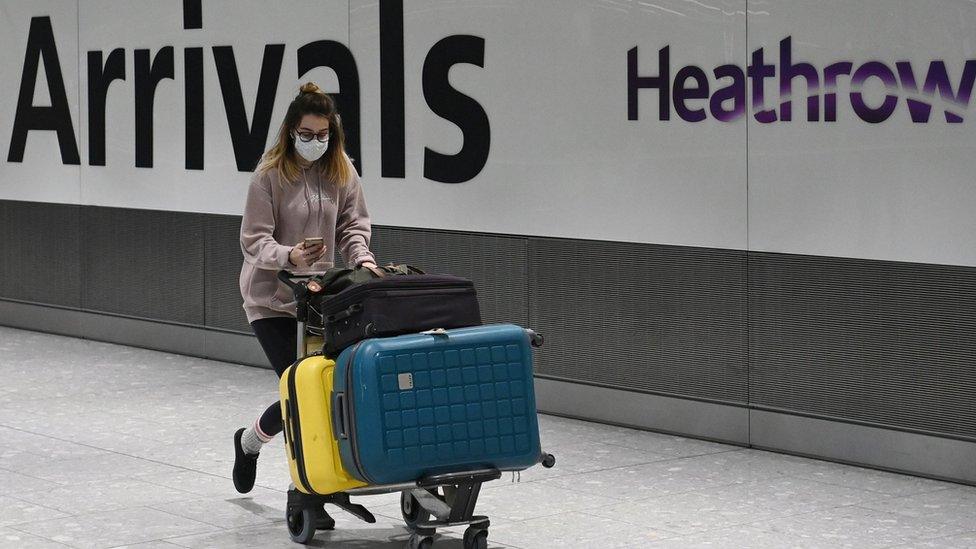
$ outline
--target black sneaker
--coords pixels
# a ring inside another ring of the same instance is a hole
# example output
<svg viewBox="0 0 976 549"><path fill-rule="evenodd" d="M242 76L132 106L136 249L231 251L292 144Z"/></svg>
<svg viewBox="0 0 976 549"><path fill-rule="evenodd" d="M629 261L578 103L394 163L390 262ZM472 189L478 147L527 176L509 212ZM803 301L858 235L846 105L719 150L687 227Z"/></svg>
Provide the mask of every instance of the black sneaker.
<svg viewBox="0 0 976 549"><path fill-rule="evenodd" d="M256 462L259 454L250 455L245 453L242 447L241 442L242 435L245 429L241 428L234 434L235 460L232 476L235 488L240 493L247 493L252 490L256 476Z"/></svg>

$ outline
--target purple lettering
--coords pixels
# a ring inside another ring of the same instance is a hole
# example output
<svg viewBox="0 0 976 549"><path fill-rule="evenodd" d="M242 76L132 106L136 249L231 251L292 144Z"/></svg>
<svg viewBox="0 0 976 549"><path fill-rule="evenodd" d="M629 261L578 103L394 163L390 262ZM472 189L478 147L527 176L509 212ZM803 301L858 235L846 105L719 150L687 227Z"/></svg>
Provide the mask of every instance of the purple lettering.
<svg viewBox="0 0 976 549"><path fill-rule="evenodd" d="M755 119L761 123L768 123L775 122L777 118L775 110L763 110L764 106L764 82L765 78L775 76L775 65L764 64L764 53L762 47L752 53L752 62L747 68L748 77L752 80L752 107L755 112Z"/></svg>
<svg viewBox="0 0 976 549"><path fill-rule="evenodd" d="M697 67L687 66L678 71L674 83L673 90L675 110L682 119L691 122L698 122L706 119L706 112L704 108L690 109L686 106L686 101L693 99L707 99L709 95L707 76L704 71ZM693 79L696 85L690 88L685 86L688 79Z"/></svg>
<svg viewBox="0 0 976 549"><path fill-rule="evenodd" d="M792 121L792 82L795 77L802 77L806 79L808 88L807 111L807 121L819 121L819 72L813 65L806 63L793 64L791 48L792 39L788 36L780 42L780 96L788 99L780 105L780 121Z"/></svg>
<svg viewBox="0 0 976 549"><path fill-rule="evenodd" d="M716 79L731 78L732 82L728 86L718 89L712 96L710 100L710 109L713 117L722 122L729 122L739 118L744 114L745 110L746 93L745 76L741 68L735 65L723 65L716 68L713 72ZM723 109L723 103L732 100L732 110Z"/></svg>
<svg viewBox="0 0 976 549"><path fill-rule="evenodd" d="M860 91L852 91L850 95L852 106L856 114L863 120L870 123L879 123L888 119L896 108L898 99L896 95L887 94L881 106L876 108L869 107L864 101ZM888 90L897 90L897 84L894 74L888 66L881 62L873 61L864 64L855 71L852 80L852 90L859 90L869 77L879 78Z"/></svg>
<svg viewBox="0 0 976 549"><path fill-rule="evenodd" d="M853 69L853 63L849 62L839 62L827 66L824 70L824 84L826 93L825 96L825 113L824 120L830 122L836 121L836 93L835 93L837 78L841 75L849 75Z"/></svg>
<svg viewBox="0 0 976 549"><path fill-rule="evenodd" d="M638 49L636 46L628 51L628 120L638 120L638 91L642 88L657 88L659 95L659 120L669 120L670 116L669 69L669 45L659 50L659 57L660 75L651 77L638 75Z"/></svg>

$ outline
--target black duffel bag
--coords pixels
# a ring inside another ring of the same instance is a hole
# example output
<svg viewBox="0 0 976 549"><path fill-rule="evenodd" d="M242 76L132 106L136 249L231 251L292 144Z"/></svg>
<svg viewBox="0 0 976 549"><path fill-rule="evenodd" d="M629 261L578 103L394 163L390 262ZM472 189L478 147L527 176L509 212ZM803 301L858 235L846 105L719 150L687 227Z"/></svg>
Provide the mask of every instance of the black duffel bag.
<svg viewBox="0 0 976 549"><path fill-rule="evenodd" d="M334 358L345 348L365 338L394 336L440 328L446 329L482 325L481 316L475 288L471 280L449 275L421 274L407 274L370 279L350 286L334 295L324 296L317 308L323 317L324 355Z"/></svg>

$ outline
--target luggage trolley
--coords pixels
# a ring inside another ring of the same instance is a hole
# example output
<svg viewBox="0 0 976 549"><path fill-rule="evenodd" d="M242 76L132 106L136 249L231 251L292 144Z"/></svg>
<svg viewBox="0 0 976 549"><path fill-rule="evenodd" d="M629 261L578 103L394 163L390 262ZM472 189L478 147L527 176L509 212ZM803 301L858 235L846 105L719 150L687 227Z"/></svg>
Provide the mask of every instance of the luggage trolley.
<svg viewBox="0 0 976 549"><path fill-rule="evenodd" d="M464 549L487 549L488 530L490 523L488 516L475 515L474 511L482 483L501 478L502 471L495 469L483 469L446 474L432 475L407 483L367 486L325 495L307 494L290 485L287 495L286 519L290 537L295 543L308 544L313 538L316 530L332 530L335 522L325 517L324 504L331 504L368 523L375 523L375 516L363 506L350 501L350 497L400 492L400 505L402 517L411 534L407 544L410 549L431 549L437 528L467 526L463 536L462 544ZM297 304L297 363L307 357L322 354L324 332L322 315L309 302L311 296L321 291L312 275L299 275L280 270L278 277L294 291ZM555 466L555 456L543 452L538 461L547 469ZM541 346L544 340L540 334L529 331L533 347Z"/></svg>

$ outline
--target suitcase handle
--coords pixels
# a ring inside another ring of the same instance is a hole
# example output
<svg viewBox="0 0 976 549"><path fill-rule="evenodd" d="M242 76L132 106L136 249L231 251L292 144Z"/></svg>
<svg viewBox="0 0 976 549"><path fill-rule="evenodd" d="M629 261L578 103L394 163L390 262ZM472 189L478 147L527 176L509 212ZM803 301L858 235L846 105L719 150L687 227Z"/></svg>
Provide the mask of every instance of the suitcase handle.
<svg viewBox="0 0 976 549"><path fill-rule="evenodd" d="M281 401L283 412L283 428L282 433L286 447L286 449L289 445L290 436L289 438L289 425L288 400L283 400Z"/></svg>
<svg viewBox="0 0 976 549"><path fill-rule="evenodd" d="M333 416L334 430L337 438L348 439L348 425L346 420L345 405L345 400L344 393L335 393L334 398Z"/></svg>
<svg viewBox="0 0 976 549"><path fill-rule="evenodd" d="M296 442L294 435L295 432L293 424L294 418L294 414L292 408L293 403L289 398L284 401L285 405L285 415L283 425L287 450L291 455L292 460L297 460L296 447L297 440ZM287 444L290 439L291 444Z"/></svg>
<svg viewBox="0 0 976 549"><path fill-rule="evenodd" d="M363 308L362 304L354 304L344 310L329 316L325 318L327 322L331 323L348 318L354 314L360 312Z"/></svg>

